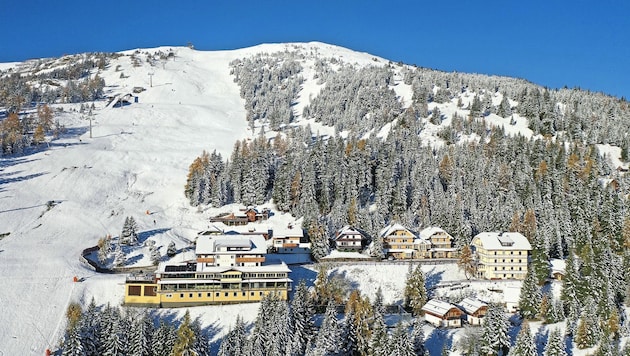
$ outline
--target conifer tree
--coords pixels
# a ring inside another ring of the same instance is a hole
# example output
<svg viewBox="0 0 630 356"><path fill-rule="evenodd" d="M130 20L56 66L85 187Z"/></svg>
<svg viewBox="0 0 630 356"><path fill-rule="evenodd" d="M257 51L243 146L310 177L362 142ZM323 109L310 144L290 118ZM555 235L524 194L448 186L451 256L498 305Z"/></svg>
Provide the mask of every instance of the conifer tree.
<svg viewBox="0 0 630 356"><path fill-rule="evenodd" d="M160 323L157 329L156 328L152 339L151 350L153 355L170 355L173 348L175 337L176 339L176 333L174 329L171 325L166 323L164 320L160 320Z"/></svg>
<svg viewBox="0 0 630 356"><path fill-rule="evenodd" d="M389 355L389 351L388 346L389 345L387 332L386 325L383 318L383 314L376 308L374 311L374 320L372 326L372 332L369 344L370 355L379 356L384 356Z"/></svg>
<svg viewBox="0 0 630 356"><path fill-rule="evenodd" d="M121 245L117 243L114 252L114 266L119 267L123 267L126 263L126 256L122 249Z"/></svg>
<svg viewBox="0 0 630 356"><path fill-rule="evenodd" d="M234 326L222 340L218 353L218 356L237 356L245 354L247 347L247 337L244 323L240 315L238 315Z"/></svg>
<svg viewBox="0 0 630 356"><path fill-rule="evenodd" d="M419 318L414 318L412 324L412 329L410 337L411 342L413 346L413 351L415 355L424 355L426 351L425 344L425 337L423 329L423 321Z"/></svg>
<svg viewBox="0 0 630 356"><path fill-rule="evenodd" d="M414 346L411 340L405 323L399 322L396 326L392 334L390 342L390 355L397 356L413 356L417 354L414 351Z"/></svg>
<svg viewBox="0 0 630 356"><path fill-rule="evenodd" d="M404 292L405 306L411 309L414 315L421 315L422 311L422 307L426 304L428 299L426 290L424 273L422 272L421 265L417 265L413 270L410 264L410 270L408 273Z"/></svg>
<svg viewBox="0 0 630 356"><path fill-rule="evenodd" d="M290 310L291 314L291 325L290 329L292 334L290 341L292 344L292 355L302 355L306 352L306 348L309 342L313 338L315 328L313 320L314 314L314 307L304 280L301 280L297 287L292 301Z"/></svg>
<svg viewBox="0 0 630 356"><path fill-rule="evenodd" d="M68 332L67 338L64 343L63 349L62 356L82 356L86 355L85 351L84 351L82 343L82 339L79 328L75 326L71 328Z"/></svg>
<svg viewBox="0 0 630 356"><path fill-rule="evenodd" d="M340 330L339 322L336 315L336 304L331 300L328 304L325 313L323 321L315 339L314 345L315 355L333 355L341 349Z"/></svg>
<svg viewBox="0 0 630 356"><path fill-rule="evenodd" d="M521 325L521 329L518 334L514 346L510 350L507 356L537 356L537 352L535 343L530 330L529 323L525 320Z"/></svg>
<svg viewBox="0 0 630 356"><path fill-rule="evenodd" d="M480 341L481 345L481 351L487 355L497 355L500 353L505 354L510 346L510 341L508 333L509 329L509 323L501 306L495 305L489 305L488 312L484 319L482 330L482 336Z"/></svg>
<svg viewBox="0 0 630 356"><path fill-rule="evenodd" d="M191 327L190 313L187 309L181 324L177 330L176 334L177 336L170 356L184 356L193 355L193 349L195 342L195 335Z"/></svg>
<svg viewBox="0 0 630 356"><path fill-rule="evenodd" d="M150 355L151 344L151 340L154 330L153 322L151 320L146 310L144 310L137 320L135 320L132 324L131 330L129 332L129 356L146 356Z"/></svg>
<svg viewBox="0 0 630 356"><path fill-rule="evenodd" d="M175 243L172 241L171 241L168 246L167 249L167 256L172 257L176 255L177 251Z"/></svg>
<svg viewBox="0 0 630 356"><path fill-rule="evenodd" d="M542 298L534 271L530 268L528 268L527 274L523 282L519 299L519 314L525 319L534 319L538 314L538 309Z"/></svg>
<svg viewBox="0 0 630 356"><path fill-rule="evenodd" d="M550 333L547 343L544 350L544 356L567 356L567 352L565 350L565 346L564 341L559 329L554 328Z"/></svg>

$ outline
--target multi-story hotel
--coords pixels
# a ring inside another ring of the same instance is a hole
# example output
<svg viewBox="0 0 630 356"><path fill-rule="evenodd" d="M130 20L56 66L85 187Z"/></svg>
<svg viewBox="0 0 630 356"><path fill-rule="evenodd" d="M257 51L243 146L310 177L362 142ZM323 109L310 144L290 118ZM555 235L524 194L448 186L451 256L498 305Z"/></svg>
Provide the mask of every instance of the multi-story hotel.
<svg viewBox="0 0 630 356"><path fill-rule="evenodd" d="M125 286L125 305L173 307L251 302L259 302L265 294L274 293L282 300L286 300L291 289L290 268L284 263L271 263L266 260L266 242L262 235L202 235L198 237L195 253L197 259L180 263L161 263L154 274L131 275L127 278Z"/></svg>
<svg viewBox="0 0 630 356"><path fill-rule="evenodd" d="M488 279L525 279L528 266L528 253L532 249L530 244L526 237L517 232L483 232L474 237L471 244L474 255L477 261L477 277Z"/></svg>

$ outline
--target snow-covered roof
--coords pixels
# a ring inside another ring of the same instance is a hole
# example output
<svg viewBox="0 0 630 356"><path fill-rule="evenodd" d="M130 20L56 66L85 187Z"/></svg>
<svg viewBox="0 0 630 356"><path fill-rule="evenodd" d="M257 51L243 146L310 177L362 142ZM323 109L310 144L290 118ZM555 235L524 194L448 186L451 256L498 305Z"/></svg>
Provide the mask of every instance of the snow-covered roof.
<svg viewBox="0 0 630 356"><path fill-rule="evenodd" d="M380 236L385 237L390 235L397 231L403 230L409 232L413 235L413 233L408 229L402 225L398 223L393 223L384 228L379 232Z"/></svg>
<svg viewBox="0 0 630 356"><path fill-rule="evenodd" d="M446 231L439 227L428 227L419 232L419 237L426 240L430 239L430 237L438 233L446 233Z"/></svg>
<svg viewBox="0 0 630 356"><path fill-rule="evenodd" d="M551 272L552 274L557 273L565 274L566 272L566 261L562 259L551 259L550 264L551 262Z"/></svg>
<svg viewBox="0 0 630 356"><path fill-rule="evenodd" d="M249 248L248 252L253 253L266 253L266 246L264 237L261 235L203 235L198 238L196 245L196 254L217 254L219 247Z"/></svg>
<svg viewBox="0 0 630 356"><path fill-rule="evenodd" d="M273 228L273 238L299 237L303 237L304 236L304 232L302 228L293 224L288 225L276 227Z"/></svg>
<svg viewBox="0 0 630 356"><path fill-rule="evenodd" d="M261 266L205 266L205 264L198 264L197 267L198 268L197 272L210 273L222 273L231 270L242 272L258 272L262 273L273 272L283 272L290 273L291 271L285 263L280 261L274 263L264 264Z"/></svg>
<svg viewBox="0 0 630 356"><path fill-rule="evenodd" d="M517 232L482 232L475 236L474 240L479 239L483 247L488 250L530 250L532 249L531 245L525 236Z"/></svg>
<svg viewBox="0 0 630 356"><path fill-rule="evenodd" d="M431 245L431 242L425 239L421 238L418 238L414 239L413 243L419 245Z"/></svg>
<svg viewBox="0 0 630 356"><path fill-rule="evenodd" d="M463 300L459 303L459 307L465 312L468 314L473 314L477 311L482 307L486 306L487 307L488 305L482 301L476 298L472 298L468 297Z"/></svg>
<svg viewBox="0 0 630 356"><path fill-rule="evenodd" d="M430 299L422 308L424 311L435 315L439 315L443 316L450 310L454 308L459 310L459 308L453 304L435 299Z"/></svg>
<svg viewBox="0 0 630 356"><path fill-rule="evenodd" d="M253 223L249 223L245 225L230 226L225 229L224 228L225 234L268 234L271 227L267 224Z"/></svg>
<svg viewBox="0 0 630 356"><path fill-rule="evenodd" d="M363 239L364 235L358 230L351 226L347 225L342 228L343 229L338 230L334 237L331 238L334 240L338 240L346 238L355 239Z"/></svg>

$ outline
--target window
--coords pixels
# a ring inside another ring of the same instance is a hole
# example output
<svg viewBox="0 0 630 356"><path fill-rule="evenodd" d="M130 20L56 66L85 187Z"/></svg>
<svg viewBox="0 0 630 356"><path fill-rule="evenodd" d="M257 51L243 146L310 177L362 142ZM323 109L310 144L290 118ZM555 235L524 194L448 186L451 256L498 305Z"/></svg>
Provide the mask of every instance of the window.
<svg viewBox="0 0 630 356"><path fill-rule="evenodd" d="M168 298L172 298L172 294L166 294L165 297Z"/></svg>
<svg viewBox="0 0 630 356"><path fill-rule="evenodd" d="M131 286L131 284L128 288L128 295L133 296L141 296L141 292L142 288L141 286Z"/></svg>
<svg viewBox="0 0 630 356"><path fill-rule="evenodd" d="M226 297L228 297L228 292L225 292L224 295Z"/></svg>
<svg viewBox="0 0 630 356"><path fill-rule="evenodd" d="M189 298L193 298L193 293L189 293Z"/></svg>
<svg viewBox="0 0 630 356"><path fill-rule="evenodd" d="M237 296L237 292L234 292L233 295L235 298Z"/></svg>
<svg viewBox="0 0 630 356"><path fill-rule="evenodd" d="M215 294L215 298L216 296L218 298L220 295L219 291L218 293L217 291Z"/></svg>
<svg viewBox="0 0 630 356"><path fill-rule="evenodd" d="M156 287L152 286L145 286L144 289L144 295L147 296L155 296L157 295L156 291Z"/></svg>
<svg viewBox="0 0 630 356"><path fill-rule="evenodd" d="M207 296L208 298L211 297L211 293L207 293Z"/></svg>
<svg viewBox="0 0 630 356"><path fill-rule="evenodd" d="M254 296L255 292L251 291L253 292L250 292L250 296Z"/></svg>
<svg viewBox="0 0 630 356"><path fill-rule="evenodd" d="M184 298L184 294L182 293L180 293L180 298Z"/></svg>

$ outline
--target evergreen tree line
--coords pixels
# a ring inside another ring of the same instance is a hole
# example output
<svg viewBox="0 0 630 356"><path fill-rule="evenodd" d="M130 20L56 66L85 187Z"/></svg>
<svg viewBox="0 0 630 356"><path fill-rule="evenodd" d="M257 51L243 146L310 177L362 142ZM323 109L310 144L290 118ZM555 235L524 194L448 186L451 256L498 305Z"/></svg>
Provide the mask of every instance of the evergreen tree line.
<svg viewBox="0 0 630 356"><path fill-rule="evenodd" d="M293 51L270 55L262 54L248 58L238 59L230 63L231 72L241 89L240 94L245 100L245 106L247 113L247 120L253 130L255 121L267 123L272 130L277 130L282 126L290 124L293 120L293 111L291 107L295 101L303 79L299 74L303 69L295 57L299 56Z"/></svg>
<svg viewBox="0 0 630 356"><path fill-rule="evenodd" d="M620 253L622 245L619 227L628 213L626 201L622 197L629 193L628 177L612 170L608 162L588 140L567 135L554 139L507 137L501 127L488 127L483 121L483 113L495 111L505 115L519 111L531 121L540 119L540 111L559 110L563 105L550 104L566 97L566 91L548 91L518 79L441 72L401 66L405 83L413 85L414 99L408 109L398 113L387 88L392 85L393 65L356 69L333 60L318 59L315 66L319 80L326 85L305 110L304 116L318 119L331 125L340 125L351 134L322 137L311 132L310 127L294 128L271 140L264 138L264 131L256 140L236 142L230 161L222 163L220 155L205 153L191 165L185 192L192 205L207 204L218 206L229 203L260 204L272 198L279 209L305 218L305 226L313 236L326 237L347 223L361 227L374 238L384 225L395 219L412 229L422 226L439 225L454 236L458 247L466 245L480 231L518 231L514 222L522 220L526 211L531 210L538 225L535 243L546 257L565 257L574 242L584 245L595 221L602 226L603 234L611 240L613 251ZM462 93L476 92L471 104L454 115L450 131L443 133L453 143L442 147L429 147L418 136L425 128L429 102L443 89L450 100ZM237 83L247 83L242 95L247 98L257 88L255 78L266 83L286 78L297 71L285 71L274 76L266 68L304 59L293 53L258 57L233 63ZM606 105L615 107L614 114L601 118L599 122L626 132L615 124L620 121L628 123L626 101L607 98ZM368 121L375 125L390 121L392 125L386 138L360 135ZM572 97L590 96L586 103L599 103L600 95L579 92ZM473 134L478 135L479 141L460 142L458 137ZM492 98L500 89L503 99L497 107L492 105ZM265 80L256 73L254 63L264 66ZM371 92L369 104L357 93L362 90ZM272 87L265 94L266 99L283 90ZM588 112L577 100L573 112ZM509 106L508 96L519 99L516 107ZM612 177L614 184L602 184L602 176ZM271 100L256 101L257 107ZM320 242L323 254L327 244ZM566 115L568 103L561 112Z"/></svg>
<svg viewBox="0 0 630 356"><path fill-rule="evenodd" d="M570 248L581 249L592 240L594 223L615 254L623 251L622 223L628 215L627 203L624 197L629 191L629 178L612 170L593 146L568 145L564 142L540 139L509 138L498 128L487 130L482 140L486 144L460 144L437 148L424 146L417 134L419 120L401 120L391 130L386 139L371 137L364 139L334 137L309 139L312 135L308 129L291 131L286 139L278 135L271 143L262 136L250 142L244 141L236 143L230 162L222 163L219 155L204 155L191 166L185 193L193 205L210 204L217 206L229 203L260 204L272 198L279 210L306 217L304 225L312 236L318 236L318 227L326 238L343 225L352 224L368 232L374 239L385 224L394 220L414 229L424 226L440 226L453 235L458 247L466 246L473 236L482 231L520 231L527 210L536 224L535 231L528 233L531 243L549 258L566 257ZM615 181L608 184L602 183L601 178L604 174L613 177Z"/></svg>
<svg viewBox="0 0 630 356"><path fill-rule="evenodd" d="M377 298L373 304L357 291L353 291L343 306L331 298L326 305L319 327L315 323L315 296L311 295L302 281L296 289L295 295L291 302L282 301L271 295L264 298L250 333L240 317L222 341L219 350L219 356L240 355L292 355L425 355L424 336L420 319L416 319L410 324L401 322L390 332L384 320L384 311L381 299ZM339 314L339 307L343 307L343 315Z"/></svg>
<svg viewBox="0 0 630 356"><path fill-rule="evenodd" d="M71 304L67 312L68 324L66 334L61 342L61 354L65 356L150 356L187 355L206 356L210 355L209 341L207 335L198 319L191 320L188 310L178 325L164 318L159 318L156 322L147 309L113 307L109 305L102 307L97 307L93 299L84 312L78 304Z"/></svg>
<svg viewBox="0 0 630 356"><path fill-rule="evenodd" d="M0 71L0 105L9 113L18 113L23 109L31 106L31 103L54 103L58 102L73 103L92 101L102 97L105 80L97 75L93 76L90 74L96 69L102 69L107 66L113 54L99 53L88 53L79 55L67 56L60 59L52 59L40 60L29 65L28 70L12 69L5 71Z"/></svg>

